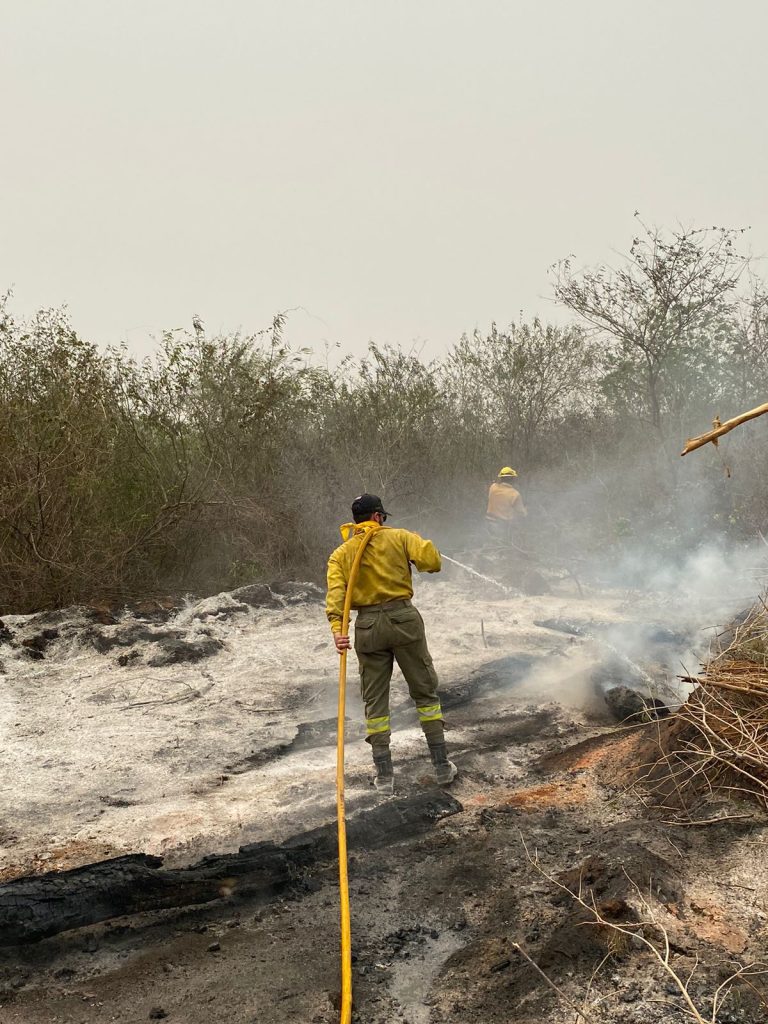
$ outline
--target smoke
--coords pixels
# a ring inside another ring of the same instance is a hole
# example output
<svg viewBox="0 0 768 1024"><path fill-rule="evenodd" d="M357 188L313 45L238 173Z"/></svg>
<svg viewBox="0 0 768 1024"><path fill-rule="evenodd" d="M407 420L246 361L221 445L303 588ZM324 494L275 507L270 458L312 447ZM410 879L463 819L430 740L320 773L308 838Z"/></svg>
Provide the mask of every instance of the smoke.
<svg viewBox="0 0 768 1024"><path fill-rule="evenodd" d="M555 701L570 708L596 712L605 712L604 704L595 685L596 655L591 645L576 645L554 658L548 658L535 663L521 684L514 689L516 698L534 703Z"/></svg>
<svg viewBox="0 0 768 1024"><path fill-rule="evenodd" d="M557 700L572 707L591 708L599 694L619 684L675 704L691 690L678 677L698 674L716 640L734 616L755 604L768 578L768 547L764 539L735 534L724 512L733 498L728 480L713 481L712 466L703 459L682 465L677 452L661 451L648 463L604 457L587 472L569 474L562 466L519 478L518 485L530 512L513 526L510 546L489 539L483 528L485 489L476 494L477 513L451 525L449 554L512 591L560 597L560 615L578 627L580 637L572 647L537 664L518 692L522 698ZM621 623L604 616L605 603L594 599L612 594L620 611ZM453 569L450 575L472 594L479 583ZM504 600L503 591L482 590L489 599ZM660 484L660 475L668 466L670 479Z"/></svg>
<svg viewBox="0 0 768 1024"><path fill-rule="evenodd" d="M674 622L703 623L714 614L720 618L730 615L756 599L763 585L766 576L768 548L763 544L740 545L708 542L695 550L684 553L679 561L654 558L647 548L633 552L628 552L620 569L624 569L636 579L645 576L647 591L656 594L666 613Z"/></svg>
<svg viewBox="0 0 768 1024"><path fill-rule="evenodd" d="M610 647L629 663L625 673L607 656L604 663L627 685L646 694L674 704L685 699L693 686L679 678L697 675L710 656L719 650L719 638L733 618L755 604L765 586L768 549L763 542L746 545L710 541L676 559L663 559L648 545L627 551L615 568L616 579L644 580L646 586L626 592L625 606L630 622L594 629L598 642ZM610 671L602 685L605 690L610 684Z"/></svg>

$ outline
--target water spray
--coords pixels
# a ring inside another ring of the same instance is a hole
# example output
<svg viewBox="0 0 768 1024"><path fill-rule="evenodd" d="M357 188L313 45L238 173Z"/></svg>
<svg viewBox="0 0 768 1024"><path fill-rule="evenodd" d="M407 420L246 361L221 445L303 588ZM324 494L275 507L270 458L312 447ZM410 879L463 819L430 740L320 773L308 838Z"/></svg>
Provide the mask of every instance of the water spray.
<svg viewBox="0 0 768 1024"><path fill-rule="evenodd" d="M638 664L607 641L588 632L584 632L582 635L606 650L634 671L648 688L650 695L654 693L658 687L650 675Z"/></svg>
<svg viewBox="0 0 768 1024"><path fill-rule="evenodd" d="M460 568L478 578L499 588L509 596L520 597L525 596L519 591L511 588L465 564L458 561L442 553L441 554L442 559Z"/></svg>
<svg viewBox="0 0 768 1024"><path fill-rule="evenodd" d="M651 676L639 665L609 642L588 631L579 629L578 634L606 650L619 660L632 669L648 688L651 694L655 691L656 685ZM441 553L441 557L446 561L460 568L474 576L497 587L512 597L523 597L522 592L509 587L469 566Z"/></svg>

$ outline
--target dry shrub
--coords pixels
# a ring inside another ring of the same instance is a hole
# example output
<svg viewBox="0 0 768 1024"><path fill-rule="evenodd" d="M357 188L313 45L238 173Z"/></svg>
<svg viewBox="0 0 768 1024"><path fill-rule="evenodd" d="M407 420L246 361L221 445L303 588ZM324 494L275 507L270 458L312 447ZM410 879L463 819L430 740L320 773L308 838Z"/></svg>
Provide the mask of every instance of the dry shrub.
<svg viewBox="0 0 768 1024"><path fill-rule="evenodd" d="M768 613L763 602L731 627L724 636L720 651L707 664L701 676L685 678L695 687L688 699L670 721L659 726L658 740L663 756L645 768L643 775L658 795L684 809L690 809L706 794L736 795L758 802L764 809L768 809Z"/></svg>
<svg viewBox="0 0 768 1024"><path fill-rule="evenodd" d="M546 325L537 319L464 337L441 360L425 361L418 352L370 344L366 355L326 366L284 341L281 315L264 332L209 337L197 318L191 331L173 330L160 337L154 358L138 362L121 349L105 351L79 337L61 310L43 310L27 321L16 321L0 296L0 614L88 601L132 599L165 593L217 591L251 581L293 577L320 581L353 496L366 489L383 495L397 524L434 537L449 554L475 550L485 542L484 517L487 486L503 464L516 466L529 509L521 550L536 571L585 566L595 581L632 553L637 538L652 536L657 557L673 559L712 528L720 535L764 528L766 455L729 441L734 487L719 486L719 466L670 459L681 438L700 428L702 402L708 409L715 394L742 407L768 378L759 374L762 349L745 347L742 329L724 315L721 335L686 337L682 362L658 368L669 378L660 431L648 432L637 366L576 325ZM742 372L734 378L734 347L738 342Z"/></svg>

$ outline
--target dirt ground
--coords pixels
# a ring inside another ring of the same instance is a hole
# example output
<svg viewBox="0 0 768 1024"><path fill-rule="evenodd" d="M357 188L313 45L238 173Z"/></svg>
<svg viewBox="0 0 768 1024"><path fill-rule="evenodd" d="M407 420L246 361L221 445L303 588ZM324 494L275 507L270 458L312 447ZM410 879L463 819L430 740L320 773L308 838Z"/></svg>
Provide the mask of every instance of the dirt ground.
<svg viewBox="0 0 768 1024"><path fill-rule="evenodd" d="M369 1024L477 1024L596 1021L670 1022L692 1020L678 978L706 1020L712 1019L711 998L726 977L764 957L768 930L765 887L768 822L757 808L709 799L687 824L671 824L673 812L650 805L632 772L652 751L653 722L631 730L611 723L601 698L607 650L596 640L539 624L569 617L610 631L610 645L659 623L676 630L672 612L639 595L573 593L508 599L450 580L421 588L417 595L442 681L450 747L461 774L449 792L458 801L413 835L366 830L380 812L359 730L359 706L350 701L349 812L355 1020ZM190 606L165 622L187 643L205 636L224 645L203 660L152 667L153 639L95 652L84 617L68 614L39 660L25 657L20 642L40 632L41 621L5 620L16 644L4 651L2 871L0 910L13 896L14 879L74 868L123 853L159 853L171 869L266 838L287 849L310 830L333 823L335 667L316 600L299 595L233 611L224 596ZM321 844L288 879L257 892L231 883L211 902L115 918L0 951L0 1019L4 1024L168 1020L182 1024L328 1022L338 1020L338 888L334 856ZM395 703L396 804L404 808L435 793L420 734L400 687ZM763 978L755 972L733 987L714 1018L722 1024L765 1021ZM640 668L651 675L691 646L681 625L675 650L654 649ZM122 619L97 630L114 637L130 625ZM643 941L663 950L670 949L665 965ZM597 907L605 923L597 926L588 906ZM619 935L611 924L627 925L633 936ZM138 651L125 665L118 656Z"/></svg>

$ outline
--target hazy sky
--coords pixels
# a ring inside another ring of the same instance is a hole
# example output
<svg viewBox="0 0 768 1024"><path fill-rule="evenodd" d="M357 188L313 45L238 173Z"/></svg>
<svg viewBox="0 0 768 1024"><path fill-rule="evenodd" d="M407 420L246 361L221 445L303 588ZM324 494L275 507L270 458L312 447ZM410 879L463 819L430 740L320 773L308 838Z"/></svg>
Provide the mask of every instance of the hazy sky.
<svg viewBox="0 0 768 1024"><path fill-rule="evenodd" d="M751 248L768 253L768 79L765 62L768 6L763 0L502 0L209 0L0 0L2 118L0 288L14 287L17 312L66 302L82 335L146 351L151 333L202 317L209 330L263 327L276 311L295 307L289 335L302 344L336 343L359 352L367 342L424 343L427 354L440 353L465 330L536 313L553 316L546 267L572 251L585 263L608 258L631 240L635 208L653 223L752 225Z"/></svg>

